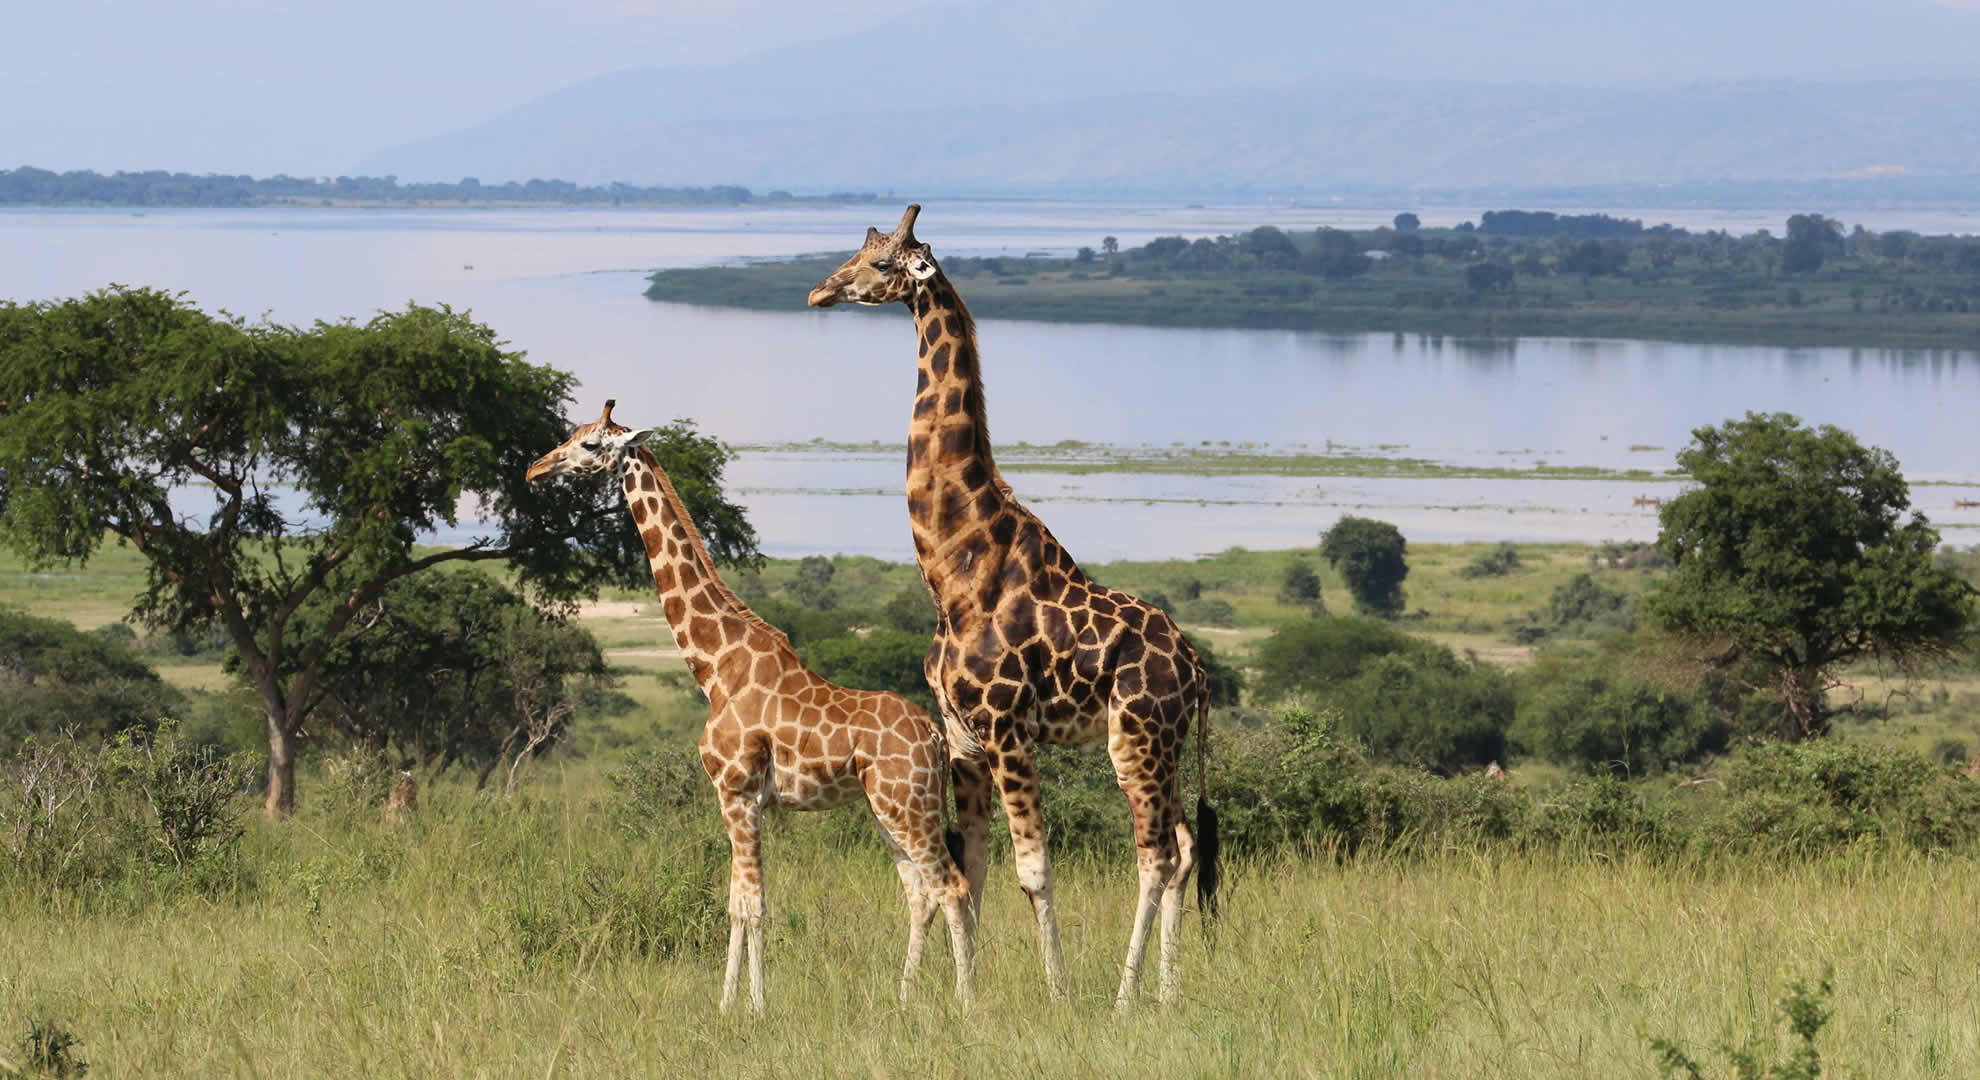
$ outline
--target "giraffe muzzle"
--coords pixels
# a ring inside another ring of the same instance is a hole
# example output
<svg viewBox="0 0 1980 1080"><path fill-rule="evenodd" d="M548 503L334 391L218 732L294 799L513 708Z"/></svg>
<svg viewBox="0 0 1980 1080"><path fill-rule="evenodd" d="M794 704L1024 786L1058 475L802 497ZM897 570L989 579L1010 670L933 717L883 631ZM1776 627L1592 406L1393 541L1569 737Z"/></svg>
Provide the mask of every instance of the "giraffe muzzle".
<svg viewBox="0 0 1980 1080"><path fill-rule="evenodd" d="M828 308L837 304L841 298L839 294L840 285L829 279L811 289L807 299L808 306L820 308Z"/></svg>

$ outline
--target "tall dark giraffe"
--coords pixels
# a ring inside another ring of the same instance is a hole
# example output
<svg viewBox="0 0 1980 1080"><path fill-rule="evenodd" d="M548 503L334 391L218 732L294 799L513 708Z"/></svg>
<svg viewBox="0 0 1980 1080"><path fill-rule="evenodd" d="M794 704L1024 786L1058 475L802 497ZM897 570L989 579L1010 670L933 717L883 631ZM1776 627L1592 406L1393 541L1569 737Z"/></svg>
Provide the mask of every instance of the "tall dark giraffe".
<svg viewBox="0 0 1980 1080"><path fill-rule="evenodd" d="M808 294L810 305L906 303L915 318L919 357L907 452L907 502L918 563L937 606L938 624L925 669L947 724L972 902L979 903L986 866L990 792L993 782L1009 821L1019 882L1034 908L1049 989L1056 998L1065 988L1033 749L1036 744L1105 744L1133 816L1140 889L1116 1003L1122 1008L1137 995L1148 932L1159 905L1162 917L1160 998L1173 1001L1179 989L1177 954L1185 883L1199 861L1199 902L1209 911L1216 886L1215 815L1203 798L1209 679L1195 651L1163 611L1088 579L1039 519L1016 500L993 463L973 322L960 296L911 229L920 207L911 204L891 235L869 228L862 249ZM1179 763L1193 715L1198 719L1198 837L1184 821Z"/></svg>
<svg viewBox="0 0 1980 1080"><path fill-rule="evenodd" d="M641 536L665 616L711 711L698 744L704 768L715 788L733 848L729 906L731 931L721 1008L728 1012L737 994L745 941L748 947L751 1009L761 1013L764 1005L762 956L765 904L761 862L761 809L770 804L798 810L829 809L865 797L893 856L910 911L909 942L899 993L904 1001L914 983L928 928L938 907L947 919L955 963L956 993L966 1009L973 993L973 911L968 908L966 878L951 856L942 827L943 741L933 721L921 708L892 693L843 689L812 672L800 661L785 635L754 614L723 582L670 480L644 445L654 429L633 430L613 422L609 400L602 415L531 465L526 477L620 472L627 507Z"/></svg>

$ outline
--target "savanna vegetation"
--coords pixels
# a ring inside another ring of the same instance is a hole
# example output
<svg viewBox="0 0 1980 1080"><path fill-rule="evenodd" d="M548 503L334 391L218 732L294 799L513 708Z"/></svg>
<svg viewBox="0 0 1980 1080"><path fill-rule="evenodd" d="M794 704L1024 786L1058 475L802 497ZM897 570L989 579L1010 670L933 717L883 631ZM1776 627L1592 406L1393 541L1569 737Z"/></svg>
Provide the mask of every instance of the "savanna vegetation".
<svg viewBox="0 0 1980 1080"><path fill-rule="evenodd" d="M158 294L120 292L1 313L0 454L0 926L0 1074L869 1074L1116 1075L1148 1065L1187 1075L1647 1076L1659 1074L1965 1076L1979 1056L1975 862L1980 860L1980 666L1971 635L1980 552L1942 549L1887 455L1840 431L1758 414L1699 430L1685 452L1695 487L1664 505L1659 545L1411 544L1388 522L1350 519L1304 550L1088 566L1093 576L1171 610L1209 658L1215 683L1209 785L1232 869L1222 920L1184 945L1185 1004L1106 1019L1133 881L1127 809L1099 750L1056 749L1041 758L1073 996L1044 1003L1029 917L1005 870L993 869L983 914L978 1010L957 1015L938 955L906 1007L892 1001L905 920L894 869L862 809L771 818L769 1013L760 1020L716 1016L727 846L692 747L706 709L674 654L611 484L519 490L507 478L566 435L564 375L505 352L465 318L427 308L302 331L210 319ZM844 556L762 561L721 483L726 447L679 427L655 443L740 593L828 677L920 697L929 603L915 567ZM417 541L474 491L501 535L444 548ZM271 769L271 684L301 719L286 734L292 775ZM282 816L253 812L287 789Z"/></svg>
<svg viewBox="0 0 1980 1080"><path fill-rule="evenodd" d="M1638 338L1761 344L1971 348L1980 342L1980 238L1852 229L1820 214L1793 215L1781 234L1702 232L1605 216L1507 210L1450 228L1422 228L1410 214L1398 215L1395 226L1369 230L1284 230L1269 225L1232 235L1160 238L1129 249L1107 239L1071 258L947 257L942 264L979 317L1151 325L1416 332L1478 337L1551 336ZM808 288L838 265L838 256L745 266L659 271L646 294L653 299L773 310L802 308Z"/></svg>

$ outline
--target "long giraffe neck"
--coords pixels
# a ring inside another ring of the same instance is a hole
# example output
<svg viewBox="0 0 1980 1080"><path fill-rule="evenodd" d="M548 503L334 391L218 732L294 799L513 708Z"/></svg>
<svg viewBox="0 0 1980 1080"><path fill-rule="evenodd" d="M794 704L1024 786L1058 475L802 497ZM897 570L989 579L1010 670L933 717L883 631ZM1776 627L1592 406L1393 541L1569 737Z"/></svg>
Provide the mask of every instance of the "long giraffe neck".
<svg viewBox="0 0 1980 1080"><path fill-rule="evenodd" d="M667 621L697 683L711 700L737 692L736 672L725 671L716 661L727 646L745 641L752 627L769 631L789 650L785 637L749 609L721 580L710 556L671 481L648 450L641 446L625 459L623 488L628 508L641 536ZM745 665L741 677L747 679L749 665Z"/></svg>
<svg viewBox="0 0 1980 1080"><path fill-rule="evenodd" d="M917 288L910 299L918 336L919 372L908 441L906 483L911 527L922 571L942 610L948 611L958 599L974 595L987 601L986 590L994 588L1019 523L1030 516L1010 496L992 457L973 321L958 293L939 271Z"/></svg>

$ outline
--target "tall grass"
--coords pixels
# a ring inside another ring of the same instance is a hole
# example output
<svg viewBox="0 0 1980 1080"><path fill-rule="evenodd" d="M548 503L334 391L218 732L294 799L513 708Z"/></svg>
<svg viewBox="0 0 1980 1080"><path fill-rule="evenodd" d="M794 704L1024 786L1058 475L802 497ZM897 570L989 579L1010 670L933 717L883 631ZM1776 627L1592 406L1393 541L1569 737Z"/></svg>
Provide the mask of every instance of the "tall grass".
<svg viewBox="0 0 1980 1080"><path fill-rule="evenodd" d="M1801 862L1679 861L1585 854L1465 852L1323 860L1280 856L1237 863L1214 944L1186 921L1184 1005L1109 1016L1134 884L1129 862L1100 854L1071 856L1058 866L1071 999L1047 1002L1027 908L1000 860L985 894L978 1009L957 1015L939 947L907 1007L893 1000L906 920L895 874L858 815L777 815L768 834L769 1012L762 1019L717 1016L727 850L706 800L641 826L628 821L594 769L544 769L529 797L507 802L436 784L409 826L384 826L367 805L322 798L287 825L250 824L242 855L256 870L216 890L107 907L11 887L0 892L0 1060L33 1022L60 1021L95 1075L310 1076L1223 1076L1600 1077L1656 1075L1652 1037L1705 1048L1774 1032L1782 987L1834 967L1836 1017L1818 1040L1834 1075L1966 1077L1980 1060L1980 941L1970 931L1980 887L1973 860L1864 849Z"/></svg>

